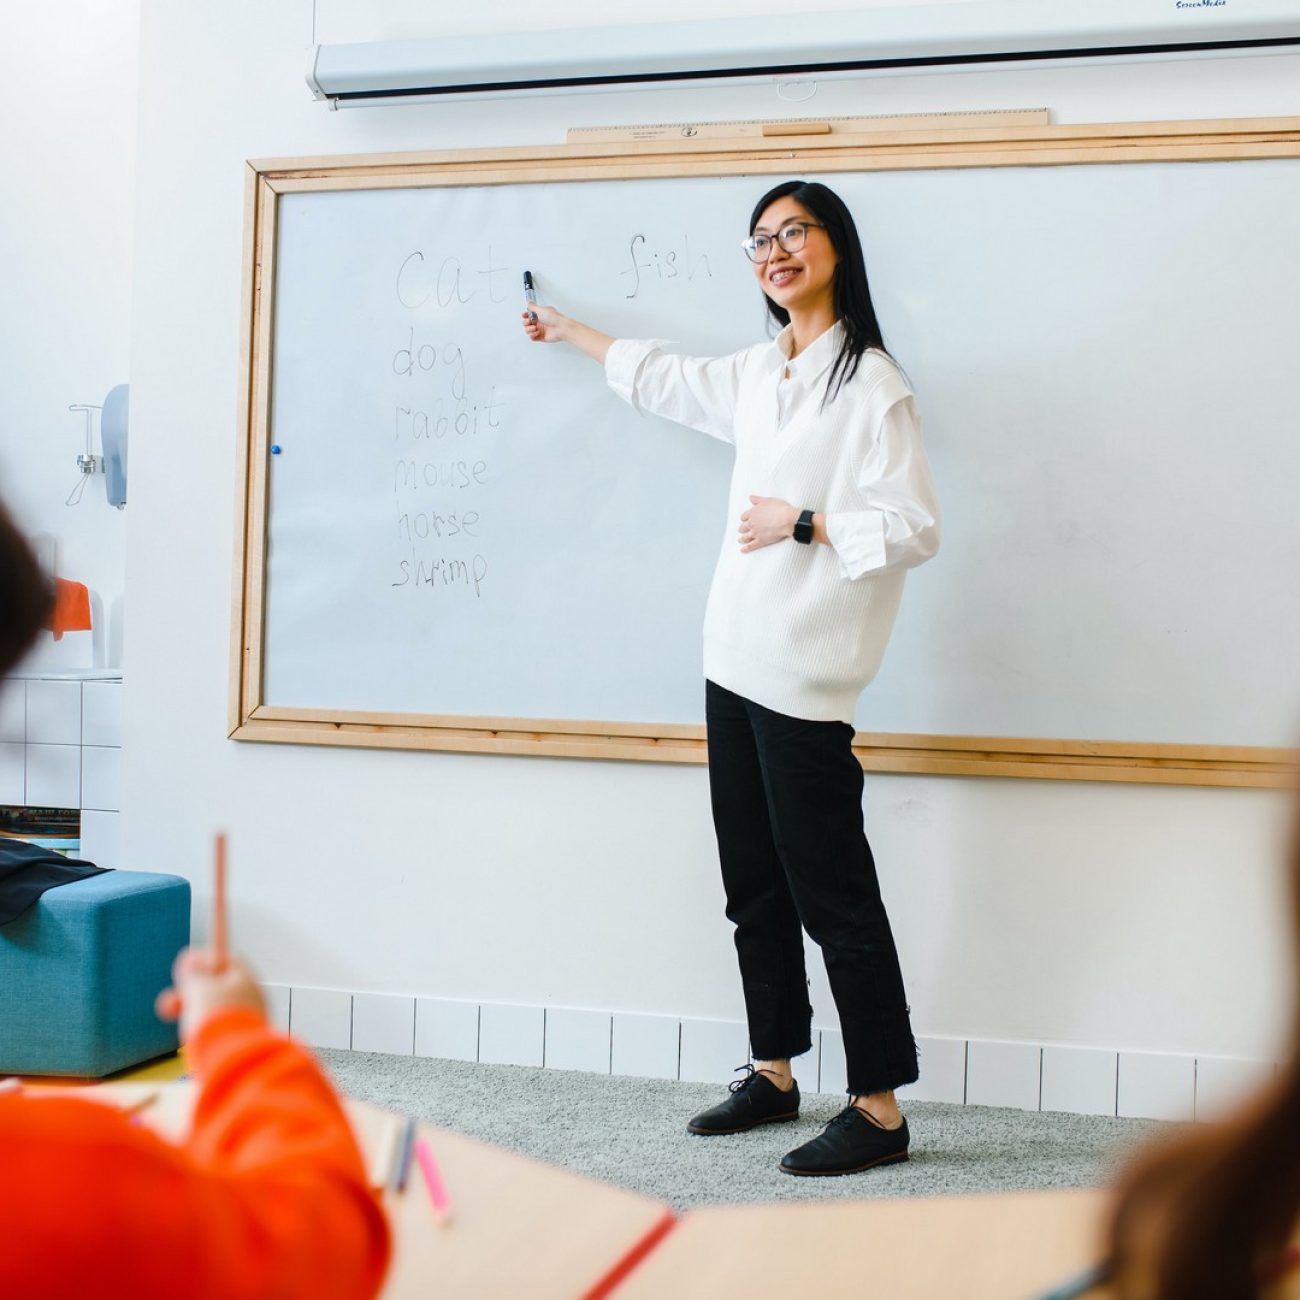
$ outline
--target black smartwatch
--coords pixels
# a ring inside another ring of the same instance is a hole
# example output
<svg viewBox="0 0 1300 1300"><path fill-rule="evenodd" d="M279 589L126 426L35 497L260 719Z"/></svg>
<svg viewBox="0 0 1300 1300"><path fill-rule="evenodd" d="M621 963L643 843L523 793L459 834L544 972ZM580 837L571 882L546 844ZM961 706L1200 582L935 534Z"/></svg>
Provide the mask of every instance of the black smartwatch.
<svg viewBox="0 0 1300 1300"><path fill-rule="evenodd" d="M804 544L810 544L814 538L813 521L814 512L810 509L803 510L793 528L793 537L795 541Z"/></svg>

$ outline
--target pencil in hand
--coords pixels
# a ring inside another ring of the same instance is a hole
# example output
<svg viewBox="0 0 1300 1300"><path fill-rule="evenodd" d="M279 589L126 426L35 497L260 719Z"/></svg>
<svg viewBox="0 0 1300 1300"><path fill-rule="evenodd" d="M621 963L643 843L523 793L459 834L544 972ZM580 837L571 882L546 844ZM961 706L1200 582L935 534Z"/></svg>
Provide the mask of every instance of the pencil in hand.
<svg viewBox="0 0 1300 1300"><path fill-rule="evenodd" d="M213 920L212 931L213 971L219 975L227 968L229 959L226 889L226 836L224 832L217 832L214 843ZM182 999L175 988L167 988L159 994L155 1003L156 1014L163 1020L176 1021L180 1019L183 1009Z"/></svg>
<svg viewBox="0 0 1300 1300"><path fill-rule="evenodd" d="M228 936L226 894L226 834L220 831L215 838L213 906L213 944L215 973L220 974L225 970L228 960Z"/></svg>

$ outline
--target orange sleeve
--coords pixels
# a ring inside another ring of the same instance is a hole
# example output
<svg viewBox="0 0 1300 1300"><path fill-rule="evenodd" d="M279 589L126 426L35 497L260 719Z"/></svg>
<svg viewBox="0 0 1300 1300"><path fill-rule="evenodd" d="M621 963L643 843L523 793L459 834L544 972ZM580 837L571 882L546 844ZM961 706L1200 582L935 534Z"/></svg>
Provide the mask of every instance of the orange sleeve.
<svg viewBox="0 0 1300 1300"><path fill-rule="evenodd" d="M272 1031L254 1012L239 1010L214 1015L190 1041L187 1051L201 1087L192 1132L182 1147L172 1145L107 1105L75 1098L0 1095L0 1151L4 1152L0 1192L0 1219L8 1245L0 1254L0 1296L46 1300L138 1300L143 1296L182 1295L198 1300L368 1300L378 1292L389 1258L389 1233L381 1207L368 1188L363 1162L344 1114L328 1081L306 1051Z"/></svg>

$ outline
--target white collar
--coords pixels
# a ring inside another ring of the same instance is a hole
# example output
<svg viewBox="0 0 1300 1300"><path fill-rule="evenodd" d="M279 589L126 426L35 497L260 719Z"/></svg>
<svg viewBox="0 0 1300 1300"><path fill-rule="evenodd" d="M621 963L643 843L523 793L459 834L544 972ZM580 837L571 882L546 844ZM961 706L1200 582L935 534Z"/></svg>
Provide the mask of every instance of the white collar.
<svg viewBox="0 0 1300 1300"><path fill-rule="evenodd" d="M838 353L845 335L845 328L838 319L795 357L791 358L794 342L793 327L788 323L774 339L772 350L769 355L770 366L774 369L786 368L791 378L797 378L807 383L812 383L831 365Z"/></svg>

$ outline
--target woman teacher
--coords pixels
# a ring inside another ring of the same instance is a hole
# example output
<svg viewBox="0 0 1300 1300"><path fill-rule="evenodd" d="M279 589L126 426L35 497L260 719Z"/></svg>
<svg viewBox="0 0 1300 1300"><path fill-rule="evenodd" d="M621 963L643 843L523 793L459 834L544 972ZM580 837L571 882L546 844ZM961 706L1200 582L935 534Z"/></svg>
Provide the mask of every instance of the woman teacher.
<svg viewBox="0 0 1300 1300"><path fill-rule="evenodd" d="M909 1133L893 1090L918 1078L917 1056L898 957L862 821L863 771L852 751L856 700L878 670L901 598L906 571L936 554L940 514L910 387L882 344L855 224L841 198L820 183L789 181L759 199L742 245L779 333L775 339L726 356L703 359L666 354L653 342L615 339L543 305L529 304L521 319L531 340L568 342L604 365L610 387L638 410L669 418L735 444L728 527L712 582L703 631L710 790L729 919L733 922L754 1063L721 1103L690 1120L689 1131L705 1135L737 1132L798 1117L799 1093L789 1061L811 1047L811 1018L801 928L821 947L842 1028L850 1103L816 1138L784 1156L782 1171L803 1175L845 1174L908 1158Z"/></svg>

